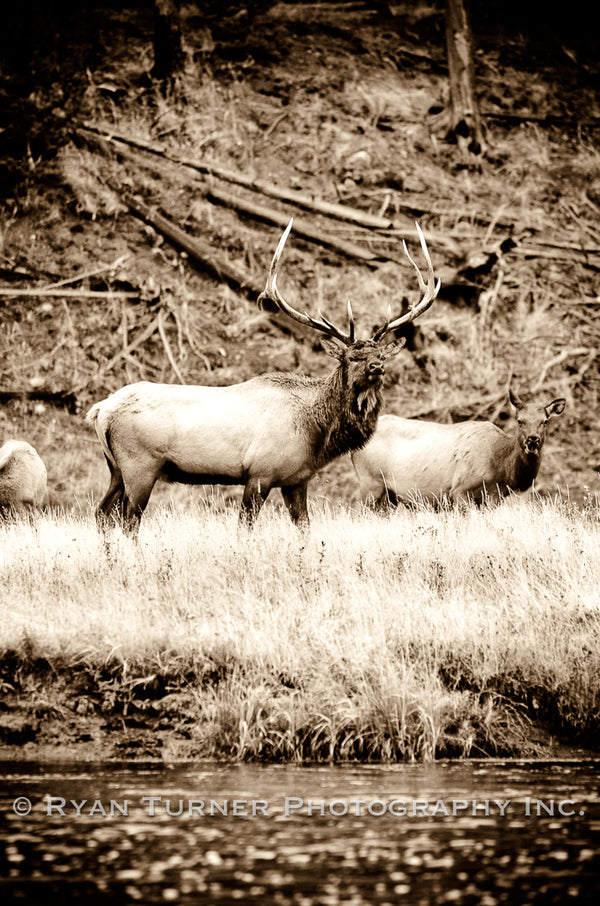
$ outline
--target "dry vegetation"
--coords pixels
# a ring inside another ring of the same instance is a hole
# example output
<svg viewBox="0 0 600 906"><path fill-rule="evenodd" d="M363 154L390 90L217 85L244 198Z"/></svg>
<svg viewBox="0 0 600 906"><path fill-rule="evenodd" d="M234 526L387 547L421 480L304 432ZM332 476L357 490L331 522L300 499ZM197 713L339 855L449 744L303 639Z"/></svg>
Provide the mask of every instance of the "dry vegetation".
<svg viewBox="0 0 600 906"><path fill-rule="evenodd" d="M139 745L139 727L145 727L144 746L180 756L270 759L430 759L437 756L528 755L547 753L552 737L595 747L598 743L597 713L600 690L598 511L594 508L582 513L566 503L516 502L492 510L400 511L388 519L319 507L310 534L301 536L283 513L264 513L253 532L238 523L234 507L213 514L205 507L156 513L144 524L138 543L116 529L103 539L90 517L45 518L0 529L0 575L7 594L0 619L2 677L9 710L0 723L3 740L10 739L11 713L35 701L32 738L52 739L52 722L59 718L62 741L102 720L103 755L113 754L123 731Z"/></svg>
<svg viewBox="0 0 600 906"><path fill-rule="evenodd" d="M22 293L0 297L0 441L17 435L33 443L47 464L52 511L41 520L0 527L0 581L7 603L0 619L3 680L14 701L39 702L39 721L114 716L179 731L191 754L270 758L398 758L536 752L531 720L556 733L597 746L598 626L598 304L600 157L594 143L598 105L592 77L571 57L511 32L500 41L478 34L477 80L488 133L489 158L464 162L438 131L435 113L446 93L443 14L424 4L400 5L395 19L384 22L359 3L341 19L333 5L281 4L247 24L185 16L186 71L169 89L150 83L151 27L145 12L93 13L101 53L76 89L59 79L38 85L28 101L57 127L56 154L32 143L26 177L15 183L1 208L2 285ZM370 231L261 196L261 202L383 259L369 264L292 235L281 268L281 283L294 305L341 320L349 297L363 335L415 290L413 273L402 260L399 235L421 222L444 290L405 351L389 364L385 411L438 418L486 417L505 425L507 378L544 401L564 395L568 409L547 440L537 490L556 500L483 512L401 512L386 520L362 512L349 459L335 463L310 484L316 527L302 539L275 508L262 514L254 536L243 532L220 493L160 487L139 545L115 532L106 541L97 533L88 508L106 490L108 472L83 414L91 404L125 383L141 379L229 384L275 368L322 375L332 366L313 339L289 334L256 309L254 286L262 286L280 230L208 197L223 181L154 155L92 139L84 124L276 185L390 218L391 229ZM250 292L212 278L127 209L126 194L141 198L249 274ZM47 392L72 394L71 411L46 399ZM75 678L58 696L52 676Z"/></svg>

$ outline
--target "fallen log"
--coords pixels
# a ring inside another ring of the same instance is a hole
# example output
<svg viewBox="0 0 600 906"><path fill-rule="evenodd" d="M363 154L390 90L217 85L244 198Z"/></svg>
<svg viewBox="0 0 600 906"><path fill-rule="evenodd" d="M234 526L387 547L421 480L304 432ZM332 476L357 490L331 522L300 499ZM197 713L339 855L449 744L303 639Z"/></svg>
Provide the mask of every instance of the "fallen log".
<svg viewBox="0 0 600 906"><path fill-rule="evenodd" d="M366 229L361 225L353 224L363 244L359 244L341 239L316 227L303 217L294 214L295 233L305 239L372 266L387 261L405 265L404 260L396 256L373 252L367 245L378 238L413 241L416 235L414 228L401 228L386 218L382 218L377 230ZM149 143L129 140L124 137L112 136L94 128L86 127L78 130L77 134L89 145L109 145L121 157L132 162L137 168L141 164L164 176L164 170L158 163L152 164L143 156L132 151L132 147L149 151L168 163L180 165L182 160L155 149ZM292 212L284 212L218 187L213 180L207 185L205 181L200 187L202 194L210 201L230 207L259 220L285 228ZM447 248L453 244L452 252L456 253L456 243L451 244L447 238L429 234L428 239L429 245ZM218 177L217 168L210 166L206 172ZM294 195L286 193L285 200L294 203ZM123 147L117 147L116 142L120 142ZM245 181L236 180L241 186ZM331 208L327 214L333 217ZM344 209L340 204L335 209ZM221 169L221 174L228 172Z"/></svg>
<svg viewBox="0 0 600 906"><path fill-rule="evenodd" d="M377 254L368 249L356 244L325 235L302 218L294 216L294 234L320 245L334 250L348 257L357 259L366 263L374 265L380 262L394 259L382 254ZM275 225L284 230L290 218L289 212L281 212L269 207L254 202L212 185L204 191L209 200L234 208L255 218Z"/></svg>
<svg viewBox="0 0 600 906"><path fill-rule="evenodd" d="M308 210L365 227L384 230L394 228L393 220L352 207L324 200L303 192L285 189L265 180L254 178L223 168L217 164L179 155L173 155L152 143L137 139L133 139L116 132L108 132L87 124L81 128L90 131L106 140L118 141L133 147L139 148L174 163L192 168L198 172L235 184Z"/></svg>
<svg viewBox="0 0 600 906"><path fill-rule="evenodd" d="M219 254L208 244L198 238L189 236L183 229L161 214L153 207L148 206L140 199L126 192L118 191L114 186L110 186L121 198L131 211L184 251L205 269L221 280L225 280L237 288L246 290L256 297L262 292L263 287L258 285L247 271L233 264Z"/></svg>
<svg viewBox="0 0 600 906"><path fill-rule="evenodd" d="M42 401L53 405L64 406L69 412L74 413L77 411L77 399L75 391L51 391L40 389L28 391L0 391L0 403L16 400Z"/></svg>
<svg viewBox="0 0 600 906"><path fill-rule="evenodd" d="M190 237L184 230L144 202L128 193L124 193L113 186L109 185L112 191L116 192L133 213L167 238L172 244L186 252L190 258L203 269L237 289L241 290L254 303L264 288L247 271L233 264L219 254L209 245L198 238ZM268 320L284 332L302 338L310 335L311 331L279 314L268 313Z"/></svg>

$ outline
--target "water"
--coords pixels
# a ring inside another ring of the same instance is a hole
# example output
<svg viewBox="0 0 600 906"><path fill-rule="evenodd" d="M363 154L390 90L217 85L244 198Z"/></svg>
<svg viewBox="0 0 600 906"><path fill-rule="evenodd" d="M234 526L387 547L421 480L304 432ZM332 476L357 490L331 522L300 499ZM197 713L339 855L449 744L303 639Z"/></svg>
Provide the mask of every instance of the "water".
<svg viewBox="0 0 600 906"><path fill-rule="evenodd" d="M172 767L0 764L0 891L17 902L103 902L117 896L120 902L221 904L233 902L264 904L315 904L456 903L461 904L597 902L600 891L600 805L599 762L526 763L486 762L405 766L312 767L203 764Z"/></svg>

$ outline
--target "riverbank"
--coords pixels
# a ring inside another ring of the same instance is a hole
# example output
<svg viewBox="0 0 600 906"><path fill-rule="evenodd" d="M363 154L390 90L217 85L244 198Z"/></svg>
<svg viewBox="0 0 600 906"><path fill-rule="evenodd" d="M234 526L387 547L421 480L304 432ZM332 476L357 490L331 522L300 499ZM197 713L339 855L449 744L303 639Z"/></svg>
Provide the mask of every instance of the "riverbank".
<svg viewBox="0 0 600 906"><path fill-rule="evenodd" d="M0 623L0 679L4 692L0 723L0 758L55 760L136 759L169 761L208 758L271 761L426 761L444 757L563 757L575 746L597 750L600 684L599 525L597 508L539 501L518 501L487 511L400 511L387 518L340 507L314 507L311 531L301 536L277 506L263 512L253 533L238 525L236 509L191 505L178 512L158 508L146 518L138 543L115 529L102 538L90 515L51 515L0 527L0 579L4 601Z"/></svg>

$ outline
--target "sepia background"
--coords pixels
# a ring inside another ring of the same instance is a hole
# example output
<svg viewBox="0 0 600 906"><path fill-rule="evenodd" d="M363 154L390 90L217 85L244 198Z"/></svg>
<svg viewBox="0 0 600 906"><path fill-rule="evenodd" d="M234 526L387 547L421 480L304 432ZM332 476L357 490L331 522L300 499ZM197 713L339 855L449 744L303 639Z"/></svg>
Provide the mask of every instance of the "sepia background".
<svg viewBox="0 0 600 906"><path fill-rule="evenodd" d="M414 274L402 253L402 237L420 262L414 220L423 227L442 288L439 300L409 335L406 348L387 368L384 412L446 421L484 417L511 431L508 383L542 403L566 396L566 414L552 426L537 484L539 492L583 502L600 489L598 422L598 297L600 176L597 48L585 29L533 3L471 5L473 79L482 146L453 130L444 3L183 3L161 24L180 52L167 60L168 77L153 78L156 40L152 8L147 4L30 4L11 10L3 36L0 159L0 438L23 437L32 442L48 466L50 504L85 509L104 492L108 474L95 437L82 418L89 406L125 383L141 380L225 385L276 369L323 375L333 368L316 339L260 312L255 304L283 225L293 215L296 223L280 266L280 286L293 305L343 324L347 300L351 299L360 336L368 336L387 311L418 297ZM310 495L355 504L359 493L348 456L311 481ZM221 491L158 487L152 500L194 501ZM375 217L372 227L321 212L324 204Z"/></svg>

